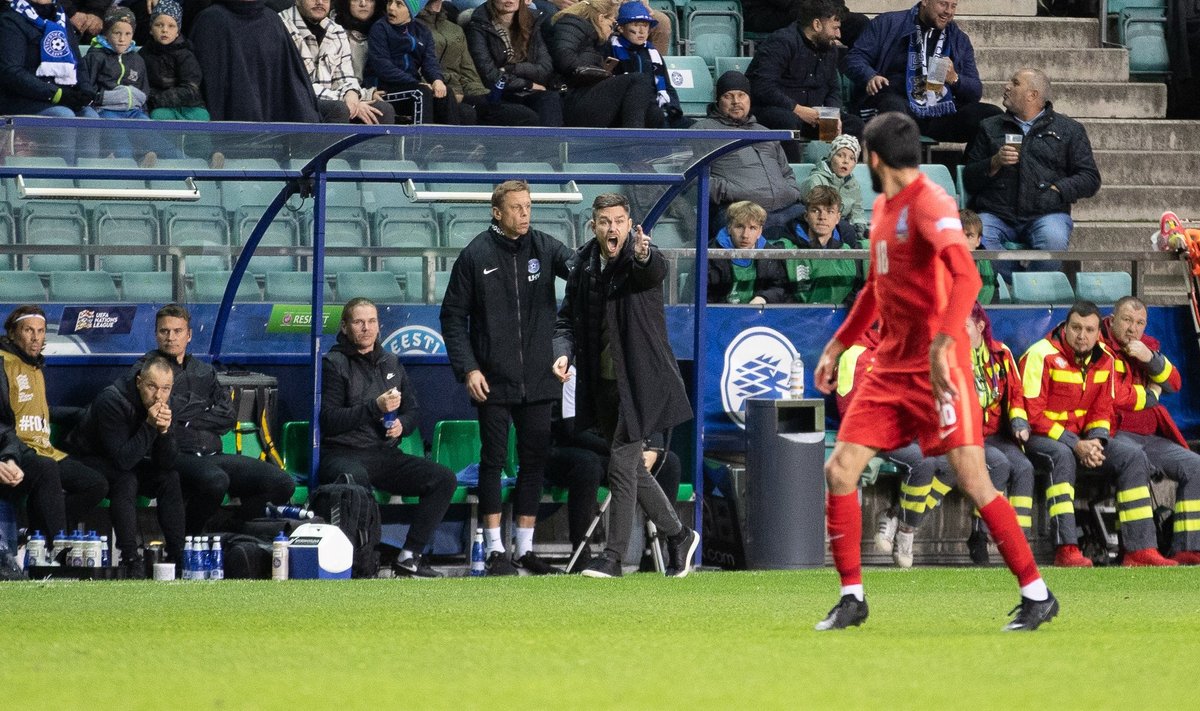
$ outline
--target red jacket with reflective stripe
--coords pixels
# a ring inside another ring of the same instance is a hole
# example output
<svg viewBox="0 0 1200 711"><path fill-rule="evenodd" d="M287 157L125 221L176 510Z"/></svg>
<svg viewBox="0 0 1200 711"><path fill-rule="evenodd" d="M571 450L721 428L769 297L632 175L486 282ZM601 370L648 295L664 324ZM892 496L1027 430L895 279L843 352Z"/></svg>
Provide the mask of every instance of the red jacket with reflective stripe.
<svg viewBox="0 0 1200 711"><path fill-rule="evenodd" d="M1160 343L1153 337L1143 334L1141 341L1157 357L1149 363L1144 363L1125 354L1123 348L1111 334L1111 316L1103 320L1101 328L1102 339L1113 355L1116 378L1115 387L1115 430L1144 435L1156 435L1173 441L1186 448L1187 443L1167 409L1159 403L1158 398L1147 387L1151 382L1160 386L1165 393L1178 392L1182 385L1180 371L1160 352ZM1150 374L1151 365L1161 356L1161 368L1155 376Z"/></svg>
<svg viewBox="0 0 1200 711"><path fill-rule="evenodd" d="M1072 447L1081 438L1106 438L1111 434L1114 414L1114 387L1113 358L1098 342L1084 364L1078 362L1073 350L1063 339L1064 324L1059 324L1047 337L1032 345L1021 358L1020 366L1023 377L1023 390L1032 433L1049 437Z"/></svg>

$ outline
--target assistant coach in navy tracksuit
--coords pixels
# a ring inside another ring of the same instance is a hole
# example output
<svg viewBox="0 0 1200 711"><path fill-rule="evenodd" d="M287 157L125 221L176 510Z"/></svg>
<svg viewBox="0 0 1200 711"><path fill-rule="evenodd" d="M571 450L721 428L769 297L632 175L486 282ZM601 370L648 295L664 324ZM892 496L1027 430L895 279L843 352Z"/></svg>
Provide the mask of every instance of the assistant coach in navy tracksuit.
<svg viewBox="0 0 1200 711"><path fill-rule="evenodd" d="M476 236L455 261L442 305L441 328L452 369L478 409L481 443L481 460L479 470L479 512L484 520L488 575L516 575L515 564L537 575L556 571L532 553L532 539L541 493L545 462L551 444L551 403L561 397L561 386L548 370L553 360L552 342L557 309L554 277L566 278L572 252L556 238L530 228L531 200L528 183L512 179L496 186L491 199L493 219L489 229ZM517 519L515 555L510 563L500 536L501 489L499 476L505 464L510 421L516 428L519 468L513 510Z"/></svg>

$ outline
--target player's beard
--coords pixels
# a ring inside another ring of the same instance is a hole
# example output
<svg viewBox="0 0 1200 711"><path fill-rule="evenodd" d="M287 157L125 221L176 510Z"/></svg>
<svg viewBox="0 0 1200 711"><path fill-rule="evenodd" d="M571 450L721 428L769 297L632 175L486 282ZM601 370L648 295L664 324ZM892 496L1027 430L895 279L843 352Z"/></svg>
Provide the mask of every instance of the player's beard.
<svg viewBox="0 0 1200 711"><path fill-rule="evenodd" d="M871 178L871 185L875 193L883 193L883 188L881 179L876 171L868 166Z"/></svg>

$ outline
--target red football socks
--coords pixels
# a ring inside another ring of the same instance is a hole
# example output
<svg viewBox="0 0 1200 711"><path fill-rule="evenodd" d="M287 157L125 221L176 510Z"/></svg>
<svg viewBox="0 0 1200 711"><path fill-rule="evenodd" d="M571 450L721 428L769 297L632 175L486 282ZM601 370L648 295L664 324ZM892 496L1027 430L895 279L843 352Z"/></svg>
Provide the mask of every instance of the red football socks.
<svg viewBox="0 0 1200 711"><path fill-rule="evenodd" d="M1005 497L998 496L979 511L1007 566L1017 578L1021 586L1029 585L1041 577L1030 548L1017 521L1015 511Z"/></svg>
<svg viewBox="0 0 1200 711"><path fill-rule="evenodd" d="M833 559L841 580L842 586L861 585L862 581L861 568L861 553L862 531L861 509L858 499L858 493L856 491L843 495L827 494L827 527ZM1016 526L1016 520L1010 509L1013 525Z"/></svg>

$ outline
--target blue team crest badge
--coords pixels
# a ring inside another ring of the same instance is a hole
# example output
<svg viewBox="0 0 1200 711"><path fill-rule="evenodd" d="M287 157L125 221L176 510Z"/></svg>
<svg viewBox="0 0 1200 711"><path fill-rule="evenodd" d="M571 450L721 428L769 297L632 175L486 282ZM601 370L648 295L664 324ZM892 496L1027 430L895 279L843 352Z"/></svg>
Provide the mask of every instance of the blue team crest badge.
<svg viewBox="0 0 1200 711"><path fill-rule="evenodd" d="M743 331L733 338L725 352L720 384L722 404L726 414L739 428L745 429L745 400L749 398L779 399L787 392L791 363L799 355L790 340L776 330L766 327L753 327Z"/></svg>
<svg viewBox="0 0 1200 711"><path fill-rule="evenodd" d="M44 36L42 44L42 50L46 57L56 60L63 59L70 55L70 51L67 37L65 31L58 29L53 29Z"/></svg>
<svg viewBox="0 0 1200 711"><path fill-rule="evenodd" d="M898 217L895 230L897 240L902 242L907 240L909 236L908 217L909 208L906 205L901 211Z"/></svg>
<svg viewBox="0 0 1200 711"><path fill-rule="evenodd" d="M528 274L527 281L531 282L536 280L541 276L540 269L540 261L537 259L530 259L527 264L527 268Z"/></svg>

